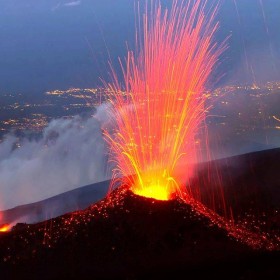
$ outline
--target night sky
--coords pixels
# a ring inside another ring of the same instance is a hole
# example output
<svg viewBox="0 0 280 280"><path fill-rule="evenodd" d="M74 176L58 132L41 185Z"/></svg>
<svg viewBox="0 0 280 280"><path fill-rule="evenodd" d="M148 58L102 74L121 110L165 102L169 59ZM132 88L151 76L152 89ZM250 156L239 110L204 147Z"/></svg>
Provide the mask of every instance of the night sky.
<svg viewBox="0 0 280 280"><path fill-rule="evenodd" d="M83 0L79 1L63 0L0 0L0 93L13 92L30 93L34 94L53 89L63 89L71 87L94 87L102 84L100 78L108 79L108 66L107 62L110 56L113 62L117 65L117 58L126 56L126 41L133 50L133 45L135 33L134 24L134 5L135 1L131 0ZM221 63L214 76L224 76L214 86L223 84L251 82L255 80L260 82L278 79L280 72L280 35L279 31L280 21L280 0L263 0L263 11L260 0L236 0L240 16L239 21L233 0L222 0L218 19L222 27L216 37L218 42L222 42L226 37L231 36L228 41L229 49L221 58ZM171 0L163 0L163 5L170 5ZM246 65L245 58L247 54L249 69ZM209 0L209 4L217 2Z"/></svg>
<svg viewBox="0 0 280 280"><path fill-rule="evenodd" d="M29 103L35 102L35 97L42 97L44 92L57 89L64 90L74 86L84 88L102 86L102 79L109 82L109 69L108 60L111 59L115 69L118 64L118 57L125 58L128 47L134 50L135 26L135 0L0 0L0 98L0 104L4 109L3 94L12 93L18 98L18 93L22 93ZM17 140L12 133L8 133L0 146L0 183L1 187L0 210L44 199L81 186L108 179L108 174L103 166L104 160L103 140L99 123L106 122L107 106L99 107L94 119L75 116L72 120L62 118L51 121L42 132L42 137L37 142L23 136L21 149L13 149ZM220 27L215 39L219 44L227 38L228 49L220 58L218 67L213 73L209 89L229 84L240 85L246 83L255 83L260 84L267 81L280 81L280 0L236 0L237 11L233 0L222 0L218 16ZM214 158L218 158L260 150L279 147L280 131L278 122L270 116L275 115L279 116L279 94L274 94L258 97L258 91L254 97L243 93L226 96L223 102L216 104L208 119L209 131L209 146ZM45 146L54 135L58 138L46 150ZM18 109L15 113L20 123L22 110ZM19 101L12 98L13 106L5 111L12 110ZM172 0L162 0L163 5L170 6ZM215 4L217 0L208 0L209 5ZM44 113L39 105L38 113ZM141 6L146 1L140 0Z"/></svg>

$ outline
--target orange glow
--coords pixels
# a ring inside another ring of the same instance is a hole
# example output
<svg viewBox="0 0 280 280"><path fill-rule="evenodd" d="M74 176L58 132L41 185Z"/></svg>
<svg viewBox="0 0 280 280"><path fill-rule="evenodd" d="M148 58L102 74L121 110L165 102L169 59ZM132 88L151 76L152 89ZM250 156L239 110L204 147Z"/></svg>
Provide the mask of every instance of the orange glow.
<svg viewBox="0 0 280 280"><path fill-rule="evenodd" d="M173 178L166 176L165 172L161 177L160 174L153 173L151 174L145 174L141 176L141 182L137 181L135 183L131 188L134 193L141 196L154 199L166 201L172 199L172 198L176 193L178 188L177 184Z"/></svg>
<svg viewBox="0 0 280 280"><path fill-rule="evenodd" d="M0 232L6 232L10 231L11 227L10 225L6 224L1 226L0 227Z"/></svg>
<svg viewBox="0 0 280 280"><path fill-rule="evenodd" d="M113 94L111 110L112 118L116 123L116 128L113 134L105 130L106 138L111 148L111 160L117 164L113 176L113 186L117 179L124 185L130 186L134 193L153 198L164 200L171 199L174 193L181 195L187 191L181 187L193 175L193 164L196 160L197 155L196 138L197 132L205 118L205 94L206 84L219 56L224 49L224 45L219 47L212 41L219 24L214 22L217 11L217 6L210 11L206 9L206 0L197 1L173 1L171 10L162 9L160 2L151 5L151 11L147 8L142 23L139 19L139 29L136 38L137 53L129 51L125 65L121 64L123 71L124 88L119 81L116 72L112 69L113 81L108 87ZM179 163L185 163L189 166L182 177L177 177ZM126 175L137 175L133 178Z"/></svg>
<svg viewBox="0 0 280 280"><path fill-rule="evenodd" d="M164 187L163 187L160 185L153 185L143 188L133 188L134 193L137 195L158 200L166 201L170 200L170 194L168 188Z"/></svg>

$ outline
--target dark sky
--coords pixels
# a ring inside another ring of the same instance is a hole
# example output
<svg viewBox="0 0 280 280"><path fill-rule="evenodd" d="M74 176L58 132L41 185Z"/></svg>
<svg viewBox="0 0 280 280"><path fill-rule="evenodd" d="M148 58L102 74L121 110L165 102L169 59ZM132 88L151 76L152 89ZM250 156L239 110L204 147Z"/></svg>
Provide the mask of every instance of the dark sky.
<svg viewBox="0 0 280 280"><path fill-rule="evenodd" d="M99 77L106 78L107 70L108 52L114 62L118 56L123 57L126 53L126 41L133 47L134 33L134 0L128 0L17 0L0 0L0 93L10 92L35 93L58 88L63 89L71 87L84 87L100 85ZM240 16L239 20L233 0L223 0L219 15L221 28L216 40L221 41L230 34L232 38L228 41L229 49L223 56L218 75L225 75L219 83L243 82L274 80L279 77L280 62L280 0L263 0L263 11L260 0L236 0ZM162 0L166 5L170 4L171 0ZM246 54L248 63L245 63Z"/></svg>

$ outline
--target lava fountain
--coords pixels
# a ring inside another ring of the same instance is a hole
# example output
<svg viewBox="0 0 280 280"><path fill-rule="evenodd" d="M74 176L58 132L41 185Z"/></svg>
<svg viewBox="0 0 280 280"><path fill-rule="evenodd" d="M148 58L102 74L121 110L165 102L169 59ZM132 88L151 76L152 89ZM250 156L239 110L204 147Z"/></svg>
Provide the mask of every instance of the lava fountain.
<svg viewBox="0 0 280 280"><path fill-rule="evenodd" d="M128 186L136 194L161 200L170 200L174 194L186 198L192 195L193 189L186 189L185 183L192 175L197 155L195 140L197 132L205 118L206 107L205 102L206 98L204 92L211 73L220 55L223 51L226 45L218 46L214 41L214 37L219 25L215 20L218 8L214 5L209 11L206 0L198 1L173 1L171 9L164 9L159 1L152 3L150 9L146 5L146 12L138 22L136 41L136 52L129 51L125 63L121 63L124 85L122 85L112 67L113 81L109 86L112 96L111 114L116 123L116 128L113 134L105 131L106 138L111 148L111 160L116 163L116 167L113 171L113 185L117 183ZM183 176L180 170L180 162L189 165ZM136 176L126 176L133 174Z"/></svg>

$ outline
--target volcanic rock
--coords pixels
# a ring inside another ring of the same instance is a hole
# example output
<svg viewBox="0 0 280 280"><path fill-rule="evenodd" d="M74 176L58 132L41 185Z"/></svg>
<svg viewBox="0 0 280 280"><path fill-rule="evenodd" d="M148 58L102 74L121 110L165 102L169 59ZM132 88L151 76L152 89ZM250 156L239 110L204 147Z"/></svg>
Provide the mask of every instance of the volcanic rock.
<svg viewBox="0 0 280 280"><path fill-rule="evenodd" d="M265 279L258 277L267 277L266 279L276 279L278 271L279 252L267 252L260 250L255 250L246 244L237 240L223 228L217 225L209 218L197 212L194 207L185 203L178 198L170 201L159 201L138 196L123 187L112 192L108 197L84 210L67 214L45 222L34 225L23 224L14 227L11 232L0 235L0 263L1 279L140 279L179 278L179 275L184 275L189 279L197 279L201 277L220 279Z"/></svg>

